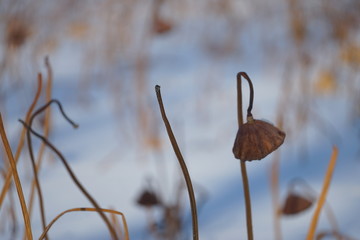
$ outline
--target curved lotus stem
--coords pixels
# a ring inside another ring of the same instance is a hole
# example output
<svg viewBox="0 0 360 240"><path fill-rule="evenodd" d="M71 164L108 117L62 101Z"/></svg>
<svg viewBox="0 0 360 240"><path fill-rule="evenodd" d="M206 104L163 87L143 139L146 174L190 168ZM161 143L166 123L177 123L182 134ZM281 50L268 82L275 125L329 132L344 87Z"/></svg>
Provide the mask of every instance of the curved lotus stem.
<svg viewBox="0 0 360 240"><path fill-rule="evenodd" d="M253 106L254 93L253 86L252 82L249 76L244 72L239 72L237 75L237 79L241 84L241 76L245 78L248 82L249 84L250 92L249 105L247 111L247 117L251 117L252 115L251 111Z"/></svg>

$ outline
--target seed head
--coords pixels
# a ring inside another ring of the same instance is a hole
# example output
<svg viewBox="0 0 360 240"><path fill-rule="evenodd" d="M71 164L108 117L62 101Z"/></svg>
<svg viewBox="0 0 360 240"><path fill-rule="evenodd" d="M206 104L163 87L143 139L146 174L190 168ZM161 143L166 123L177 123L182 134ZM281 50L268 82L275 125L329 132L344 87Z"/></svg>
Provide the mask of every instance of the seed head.
<svg viewBox="0 0 360 240"><path fill-rule="evenodd" d="M310 207L313 203L313 201L305 197L298 194L292 193L290 193L287 197L284 204L283 208L281 209L281 213L284 215L293 215L304 211Z"/></svg>
<svg viewBox="0 0 360 240"><path fill-rule="evenodd" d="M156 194L151 191L147 190L144 190L141 194L137 201L137 203L141 206L146 207L150 207L155 206L160 204L160 203L156 195Z"/></svg>
<svg viewBox="0 0 360 240"><path fill-rule="evenodd" d="M235 141L233 151L235 158L245 161L259 160L265 157L272 152L278 148L284 141L285 133L271 124L267 122L260 120L256 120L251 116L249 116L247 122L239 127Z"/></svg>

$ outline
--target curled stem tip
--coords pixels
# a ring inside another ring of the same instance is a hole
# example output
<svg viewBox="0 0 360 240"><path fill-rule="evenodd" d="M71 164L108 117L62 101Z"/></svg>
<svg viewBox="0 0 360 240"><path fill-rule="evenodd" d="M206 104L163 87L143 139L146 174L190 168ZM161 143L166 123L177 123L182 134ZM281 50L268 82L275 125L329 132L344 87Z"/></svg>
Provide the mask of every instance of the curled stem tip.
<svg viewBox="0 0 360 240"><path fill-rule="evenodd" d="M241 81L241 77L244 77L248 82L250 90L250 94L249 105L247 111L247 117L251 117L252 115L251 110L252 112L253 105L254 93L253 86L252 82L250 78L246 73L247 72L239 72L237 75L237 80L240 81Z"/></svg>
<svg viewBox="0 0 360 240"><path fill-rule="evenodd" d="M31 126L33 120L36 116L42 112L47 108L53 103L57 104L61 113L66 120L75 128L78 128L79 126L79 125L69 118L65 112L64 111L62 105L58 100L54 99L53 99L41 107L35 112L34 113L31 117L29 122L29 126Z"/></svg>

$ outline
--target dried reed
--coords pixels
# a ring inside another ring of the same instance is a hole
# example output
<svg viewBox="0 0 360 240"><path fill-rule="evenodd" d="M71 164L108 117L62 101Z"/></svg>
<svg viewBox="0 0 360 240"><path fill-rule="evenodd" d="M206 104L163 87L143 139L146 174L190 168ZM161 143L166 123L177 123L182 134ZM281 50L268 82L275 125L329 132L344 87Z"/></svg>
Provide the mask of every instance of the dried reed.
<svg viewBox="0 0 360 240"><path fill-rule="evenodd" d="M21 120L19 120L28 130L29 131L37 137L39 138L49 147L56 153L64 165L69 174L73 181L80 190L88 199L98 211L99 214L106 224L113 239L118 239L117 236L116 232L110 222L105 215L100 209L101 209L95 200L87 191L76 177L71 168L67 162L65 158L57 148L46 139L46 138L35 131L29 126ZM61 103L57 100L52 100L40 108L33 114L32 119L37 116L37 115L43 111L53 103L56 103L58 106L60 111L63 116L73 127L77 128L79 126L76 124L70 119L68 117L64 112ZM30 122L32 122L31 119Z"/></svg>
<svg viewBox="0 0 360 240"><path fill-rule="evenodd" d="M107 209L87 208L73 208L64 211L57 215L46 227L44 231L39 238L39 240L42 240L55 222L61 217L67 213L74 212L82 211L83 213L84 211L91 212L97 212L100 210L101 212L105 212L113 214L120 215L122 218L123 226L124 228L125 240L129 240L129 235L127 223L126 219L123 213L111 209Z"/></svg>
<svg viewBox="0 0 360 240"><path fill-rule="evenodd" d="M337 160L338 152L338 148L334 145L333 149L326 174L324 179L323 186L319 199L318 199L316 208L312 218L309 230L307 236L306 240L310 240L314 239L316 229L321 210L323 206L325 203L327 194L330 184L331 180L335 167L336 162Z"/></svg>
<svg viewBox="0 0 360 240"><path fill-rule="evenodd" d="M38 73L38 81L37 90L33 100L26 114L25 118L25 122L28 123L30 119L32 112L34 109L39 98L41 92L42 86L42 75ZM3 185L0 196L0 209L7 193L9 189L11 182L12 172L12 168L9 168L8 172L6 173L4 185ZM14 160L16 164L20 156L22 148L23 148L26 131L26 128L23 128L21 132L21 133L17 149L15 155Z"/></svg>
<svg viewBox="0 0 360 240"><path fill-rule="evenodd" d="M0 115L0 132L2 140L6 153L12 169L14 180L16 188L21 206L26 231L28 240L32 240L33 239L32 234L31 224L24 197L23 193L20 179L17 170L15 161L12 153L11 148L6 135L1 114Z"/></svg>

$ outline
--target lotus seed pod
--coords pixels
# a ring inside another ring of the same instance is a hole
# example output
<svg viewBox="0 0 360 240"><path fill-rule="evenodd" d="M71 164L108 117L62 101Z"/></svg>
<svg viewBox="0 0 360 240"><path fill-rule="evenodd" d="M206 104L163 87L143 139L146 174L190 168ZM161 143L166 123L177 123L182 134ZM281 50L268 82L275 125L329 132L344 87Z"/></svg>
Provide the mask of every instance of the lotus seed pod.
<svg viewBox="0 0 360 240"><path fill-rule="evenodd" d="M285 201L283 208L281 209L281 213L285 215L293 215L304 211L310 207L312 205L313 201L309 199L294 193L292 193L288 195Z"/></svg>
<svg viewBox="0 0 360 240"><path fill-rule="evenodd" d="M145 189L138 199L137 202L140 206L149 207L151 207L159 204L160 203L155 193L152 192Z"/></svg>
<svg viewBox="0 0 360 240"><path fill-rule="evenodd" d="M251 115L247 119L247 123L241 125L238 131L233 148L233 151L235 158L245 161L259 160L265 157L272 152L278 148L284 141L285 137L285 133L271 124L267 122L260 120L253 119Z"/></svg>

